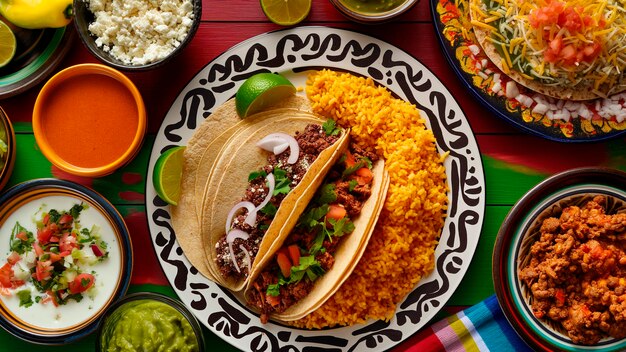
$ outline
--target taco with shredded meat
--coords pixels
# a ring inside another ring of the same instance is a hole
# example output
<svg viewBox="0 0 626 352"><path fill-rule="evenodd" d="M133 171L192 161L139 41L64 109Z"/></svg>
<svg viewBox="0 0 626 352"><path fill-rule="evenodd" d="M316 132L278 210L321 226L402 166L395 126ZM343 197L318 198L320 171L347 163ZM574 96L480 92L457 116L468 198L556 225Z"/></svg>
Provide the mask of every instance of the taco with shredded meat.
<svg viewBox="0 0 626 352"><path fill-rule="evenodd" d="M316 309L332 296L350 274L364 252L385 200L389 179L384 167L384 162L374 154L365 152L355 145L351 146L332 167L320 187L315 189L314 196L297 219L296 226L290 231L283 231L270 250L253 270L244 295L248 304L260 313L262 322L266 323L270 318L280 321L293 321L303 317Z"/></svg>
<svg viewBox="0 0 626 352"><path fill-rule="evenodd" d="M199 265L208 278L233 291L242 290L259 258L269 251L281 232L291 228L330 168L345 149L348 141L348 131L337 127L332 120L326 121L304 109L280 107L264 111L236 122L233 128L206 129L203 140L209 140L195 169L203 169L195 176L196 193L201 188L204 181L201 198L196 194L195 207L187 207L187 210L196 210L197 224L195 236L183 234L186 247L181 244L188 258L201 261ZM178 218L191 215L173 211ZM223 121L223 117L218 114L212 120Z"/></svg>

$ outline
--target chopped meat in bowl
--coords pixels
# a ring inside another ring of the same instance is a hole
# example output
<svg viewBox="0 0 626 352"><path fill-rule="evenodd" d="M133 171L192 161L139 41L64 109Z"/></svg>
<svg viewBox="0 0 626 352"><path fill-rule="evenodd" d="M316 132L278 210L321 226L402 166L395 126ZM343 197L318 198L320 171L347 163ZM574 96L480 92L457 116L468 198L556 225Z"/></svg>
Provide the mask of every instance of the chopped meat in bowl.
<svg viewBox="0 0 626 352"><path fill-rule="evenodd" d="M556 209L542 221L536 223L535 232L531 237L538 239L533 243L529 241L527 250L522 249L522 255L519 270L519 278L522 282L535 317L542 320L568 336L575 344L592 345L608 337L619 339L626 337L626 240L626 207L615 209L619 204L603 195L587 196L570 199L571 204L564 207L560 212Z"/></svg>

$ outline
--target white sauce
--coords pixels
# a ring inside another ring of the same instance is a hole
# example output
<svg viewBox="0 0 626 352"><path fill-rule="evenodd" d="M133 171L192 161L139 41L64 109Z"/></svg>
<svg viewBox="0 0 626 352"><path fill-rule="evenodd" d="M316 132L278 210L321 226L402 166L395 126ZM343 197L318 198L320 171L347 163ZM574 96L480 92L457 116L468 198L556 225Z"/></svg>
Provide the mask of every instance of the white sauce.
<svg viewBox="0 0 626 352"><path fill-rule="evenodd" d="M19 299L14 293L11 297L0 296L0 303L26 323L35 326L48 329L64 329L81 323L89 319L100 310L101 310L114 293L121 270L121 253L120 244L116 238L114 228L100 212L90 205L87 209L83 209L80 214L79 219L82 228L90 228L94 225L98 226L101 239L108 244L109 257L102 262L98 262L93 265L81 265L82 271L88 273L95 272L95 284L93 289L98 290L92 300L89 293L84 293L80 303L70 299L67 304L56 307L50 302L45 304L35 303L28 308L19 306ZM53 208L59 211L68 210L75 204L80 203L81 199L68 196L47 196L26 203L19 210L12 213L0 227L0 265L4 265L7 256L11 253L9 241L11 232L15 223L19 221L22 226L31 231L36 239L36 220L41 218L39 211L48 211ZM13 293L29 288L32 292L33 302L36 296L41 295L31 282L12 290ZM16 266L22 264L26 267L24 263L17 262Z"/></svg>

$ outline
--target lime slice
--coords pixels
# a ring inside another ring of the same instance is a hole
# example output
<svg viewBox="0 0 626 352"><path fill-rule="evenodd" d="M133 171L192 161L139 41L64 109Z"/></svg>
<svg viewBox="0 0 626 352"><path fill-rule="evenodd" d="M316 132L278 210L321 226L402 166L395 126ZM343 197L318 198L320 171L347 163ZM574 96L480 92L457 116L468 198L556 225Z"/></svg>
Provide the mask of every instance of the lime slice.
<svg viewBox="0 0 626 352"><path fill-rule="evenodd" d="M312 1L310 0L260 0L261 6L266 16L273 22L280 25L288 26L297 24L306 18L310 10Z"/></svg>
<svg viewBox="0 0 626 352"><path fill-rule="evenodd" d="M160 198L169 204L176 205L180 197L180 185L182 173L184 157L183 155L185 148L184 146L180 146L169 149L159 156L155 165L153 172L153 182L155 190Z"/></svg>
<svg viewBox="0 0 626 352"><path fill-rule="evenodd" d="M257 112L261 111L270 106L294 94L297 90L290 81L281 75L270 73L259 73L247 79L238 90L236 94L235 100L237 112L242 119Z"/></svg>
<svg viewBox="0 0 626 352"><path fill-rule="evenodd" d="M8 25L0 20L0 67L6 66L12 59L15 54L16 50L16 39L14 34Z"/></svg>

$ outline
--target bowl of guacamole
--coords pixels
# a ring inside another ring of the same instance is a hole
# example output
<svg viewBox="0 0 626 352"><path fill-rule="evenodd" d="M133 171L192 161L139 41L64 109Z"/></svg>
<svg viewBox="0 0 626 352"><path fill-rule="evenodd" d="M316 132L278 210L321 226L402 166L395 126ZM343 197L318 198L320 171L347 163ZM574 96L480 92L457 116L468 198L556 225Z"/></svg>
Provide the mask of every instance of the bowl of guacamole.
<svg viewBox="0 0 626 352"><path fill-rule="evenodd" d="M356 22L372 24L386 22L404 13L417 4L418 0L331 0L331 3L343 14L348 18Z"/></svg>
<svg viewBox="0 0 626 352"><path fill-rule="evenodd" d="M15 159L15 134L10 120L4 110L0 106L0 190L2 190L9 180L13 170Z"/></svg>
<svg viewBox="0 0 626 352"><path fill-rule="evenodd" d="M166 350L170 351L191 352L204 351L204 342L201 328L196 318L181 302L161 294L149 292L141 292L128 295L111 306L104 315L101 321L96 341L97 351L106 352L118 352L135 351L154 352Z"/></svg>

